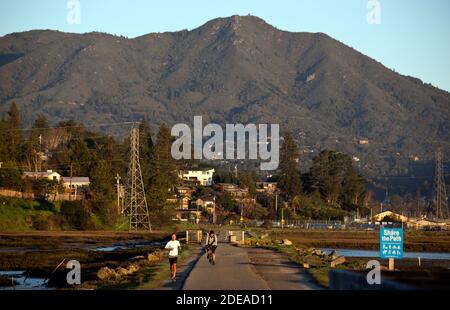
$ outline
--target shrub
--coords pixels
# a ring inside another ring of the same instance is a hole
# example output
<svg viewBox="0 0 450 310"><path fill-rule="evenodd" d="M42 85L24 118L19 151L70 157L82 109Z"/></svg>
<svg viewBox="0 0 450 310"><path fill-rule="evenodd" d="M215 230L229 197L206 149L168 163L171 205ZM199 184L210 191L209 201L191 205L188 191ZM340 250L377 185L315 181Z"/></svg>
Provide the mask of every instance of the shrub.
<svg viewBox="0 0 450 310"><path fill-rule="evenodd" d="M61 205L61 215L66 222L74 229L80 230L84 230L88 229L92 226L90 218L91 217L91 213L88 207L86 202L82 201L64 201Z"/></svg>

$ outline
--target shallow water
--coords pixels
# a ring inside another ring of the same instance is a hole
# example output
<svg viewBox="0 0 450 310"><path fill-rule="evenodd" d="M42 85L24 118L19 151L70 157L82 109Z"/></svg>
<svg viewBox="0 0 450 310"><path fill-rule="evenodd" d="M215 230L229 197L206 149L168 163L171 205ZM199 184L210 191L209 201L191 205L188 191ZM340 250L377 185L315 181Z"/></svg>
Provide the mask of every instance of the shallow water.
<svg viewBox="0 0 450 310"><path fill-rule="evenodd" d="M12 286L0 286L0 290L45 290L49 289L47 285L47 279L43 278L37 278L27 277L25 271L0 271L0 276L8 278L15 280L16 284Z"/></svg>
<svg viewBox="0 0 450 310"><path fill-rule="evenodd" d="M95 251L106 252L111 252L121 250L125 250L142 247L147 246L160 246L164 243L163 242L155 241L150 242L148 241L141 241L143 242L123 243L117 243L111 246L105 246L97 247L94 249Z"/></svg>
<svg viewBox="0 0 450 310"><path fill-rule="evenodd" d="M450 260L450 253L445 253L423 252L403 252L403 258L408 258L417 259L420 257L421 259L440 260ZM338 255L342 256L351 257L380 257L380 252L376 250L368 250L346 249L336 249ZM322 248L321 250L329 254L334 248Z"/></svg>

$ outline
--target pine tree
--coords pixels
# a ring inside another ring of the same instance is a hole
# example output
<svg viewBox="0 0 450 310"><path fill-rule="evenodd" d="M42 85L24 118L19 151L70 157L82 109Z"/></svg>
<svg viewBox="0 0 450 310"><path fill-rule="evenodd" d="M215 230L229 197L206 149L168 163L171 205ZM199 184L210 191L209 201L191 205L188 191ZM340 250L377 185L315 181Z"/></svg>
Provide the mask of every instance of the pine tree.
<svg viewBox="0 0 450 310"><path fill-rule="evenodd" d="M73 176L77 175L78 176L85 176L89 175L91 164L91 155L88 147L85 141L81 139L77 139L71 146L71 151L70 160L72 171Z"/></svg>
<svg viewBox="0 0 450 310"><path fill-rule="evenodd" d="M152 222L157 225L166 222L172 217L174 206L168 203L167 200L171 195L170 190L176 185L177 179L177 168L174 160L171 155L171 141L172 139L169 128L165 124L161 124L152 153L151 172L150 185L147 191L149 210Z"/></svg>
<svg viewBox="0 0 450 310"><path fill-rule="evenodd" d="M280 172L279 177L279 187L281 191L284 198L288 201L292 199L296 196L302 193L301 176L299 166L299 151L297 146L293 138L291 133L288 132L285 136L280 150L280 163L279 168Z"/></svg>
<svg viewBox="0 0 450 310"><path fill-rule="evenodd" d="M17 190L21 190L22 184L22 172L21 170L15 161L5 161L7 162L2 162L2 166L0 169L0 187L10 189Z"/></svg>
<svg viewBox="0 0 450 310"><path fill-rule="evenodd" d="M147 118L144 118L139 125L139 135L140 135L139 139L141 150L141 157L144 156L150 158L152 153L153 145L154 147L153 142L151 134L151 131Z"/></svg>
<svg viewBox="0 0 450 310"><path fill-rule="evenodd" d="M169 129L166 124L162 124L159 129L157 136L156 141L153 152L152 161L152 166L153 170L152 173L157 174L161 174L167 177L167 182L173 185L177 182L177 167L174 159L171 154L171 149L172 137Z"/></svg>
<svg viewBox="0 0 450 310"><path fill-rule="evenodd" d="M326 150L319 153L319 155L313 159L313 163L311 169L312 186L315 191L318 191L328 204L333 205L338 205L338 199L342 191L342 187L345 175L344 172L345 168L345 158L343 154L332 151Z"/></svg>
<svg viewBox="0 0 450 310"><path fill-rule="evenodd" d="M8 130L7 122L5 119L1 119L0 122L0 141L2 141L0 144L0 162L4 162L9 159L7 145L8 133L7 128Z"/></svg>
<svg viewBox="0 0 450 310"><path fill-rule="evenodd" d="M112 200L113 196L113 186L112 181L113 179L111 175L111 170L109 166L105 160L93 159L93 162L91 170L89 174L90 175L91 183L90 187L94 195L95 199L103 201Z"/></svg>
<svg viewBox="0 0 450 310"><path fill-rule="evenodd" d="M9 156L9 159L19 162L22 162L23 158L23 149L24 143L22 130L21 125L21 121L20 112L15 103L13 101L8 112L8 116L6 120L6 136L5 143L7 152L7 156Z"/></svg>
<svg viewBox="0 0 450 310"><path fill-rule="evenodd" d="M149 124L146 118L139 124L139 133L140 155L140 161L141 167L144 183L145 188L148 188L150 183L152 163L153 149L154 147Z"/></svg>
<svg viewBox="0 0 450 310"><path fill-rule="evenodd" d="M240 187L246 188L249 190L249 194L252 196L255 196L256 194L256 183L255 185L256 180L256 176L250 173L241 173L239 177L238 183Z"/></svg>

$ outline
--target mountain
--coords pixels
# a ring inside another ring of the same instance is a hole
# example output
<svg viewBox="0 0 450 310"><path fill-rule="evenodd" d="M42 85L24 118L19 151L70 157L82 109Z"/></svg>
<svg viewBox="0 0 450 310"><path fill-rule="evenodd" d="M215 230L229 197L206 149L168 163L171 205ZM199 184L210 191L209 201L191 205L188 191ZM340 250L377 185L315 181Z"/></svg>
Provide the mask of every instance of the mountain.
<svg viewBox="0 0 450 310"><path fill-rule="evenodd" d="M450 94L412 77L403 76L323 33L294 33L280 30L253 16L233 16L212 20L191 31L153 33L132 39L101 33L74 34L40 30L10 34L0 38L0 112L5 112L12 101L16 102L23 113L24 124L30 124L40 114L47 116L51 123L55 124L62 120L73 119L89 125L137 120L147 117L152 124L185 122L191 123L194 115L203 115L204 122L231 123L281 123L281 130L293 130L306 160L325 147L340 150L359 158L359 167L371 174L393 172L402 173L412 155L424 160L432 159L435 147L439 145L450 151ZM126 133L121 126L107 126L102 129L112 133ZM364 137L370 142L364 145L358 143Z"/></svg>

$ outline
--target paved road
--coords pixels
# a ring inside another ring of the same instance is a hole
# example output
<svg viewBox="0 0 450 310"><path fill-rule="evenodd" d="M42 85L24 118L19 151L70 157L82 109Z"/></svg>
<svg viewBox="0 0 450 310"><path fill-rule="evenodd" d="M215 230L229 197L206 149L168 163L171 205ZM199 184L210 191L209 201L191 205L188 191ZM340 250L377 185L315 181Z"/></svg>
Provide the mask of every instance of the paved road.
<svg viewBox="0 0 450 310"><path fill-rule="evenodd" d="M227 243L219 243L217 254L217 264L213 266L208 263L205 254L201 257L190 273L183 286L183 290L266 290L270 289L279 290L297 290L320 289L306 272L298 266L289 261L284 255L268 250L236 247Z"/></svg>
<svg viewBox="0 0 450 310"><path fill-rule="evenodd" d="M217 258L216 265L210 265L205 254L201 257L186 280L183 287L184 290L265 290L270 289L266 283L253 269L246 251L245 250L226 243L220 243L217 252Z"/></svg>

